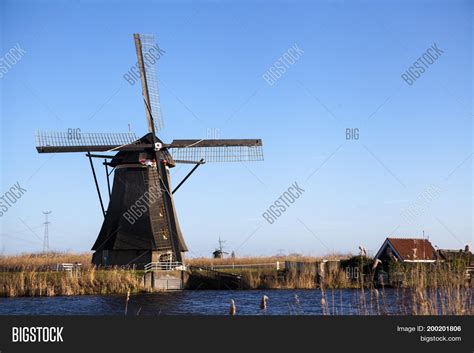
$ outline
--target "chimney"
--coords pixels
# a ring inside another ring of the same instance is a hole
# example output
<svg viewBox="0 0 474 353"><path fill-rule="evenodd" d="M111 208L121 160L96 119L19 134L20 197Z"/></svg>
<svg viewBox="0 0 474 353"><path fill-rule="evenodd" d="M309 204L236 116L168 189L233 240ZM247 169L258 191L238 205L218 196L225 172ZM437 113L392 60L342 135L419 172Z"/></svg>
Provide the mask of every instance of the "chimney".
<svg viewBox="0 0 474 353"><path fill-rule="evenodd" d="M465 252L468 253L470 252L470 248L469 244L466 244L465 247Z"/></svg>

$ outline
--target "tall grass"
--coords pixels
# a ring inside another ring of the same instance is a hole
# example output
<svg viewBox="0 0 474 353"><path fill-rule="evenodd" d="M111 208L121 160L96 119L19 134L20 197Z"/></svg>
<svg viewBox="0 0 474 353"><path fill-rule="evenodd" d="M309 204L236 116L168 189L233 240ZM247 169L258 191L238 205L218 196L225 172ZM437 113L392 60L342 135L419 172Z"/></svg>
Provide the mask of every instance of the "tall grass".
<svg viewBox="0 0 474 353"><path fill-rule="evenodd" d="M323 257L299 256L265 257L250 257L217 259L201 258L188 259L186 264L194 266L217 267L219 271L234 273L242 277L243 287L249 289L313 289L319 287L318 278L318 265L324 260L336 260L347 259L351 255L335 254L331 254ZM331 272L326 279L329 287L336 288L347 288L350 284L345 275L344 271L339 269L336 273ZM263 264L275 264L275 266L263 267L256 266L240 268L239 265L261 265ZM302 266L284 268L287 261L294 264L296 263ZM276 262L279 262L280 272L276 268ZM232 265L238 266L235 269ZM228 267L218 267L223 265Z"/></svg>
<svg viewBox="0 0 474 353"><path fill-rule="evenodd" d="M318 264L321 259L308 257L304 258L249 257L234 259L191 259L186 263L197 266L204 266L238 264L252 264L293 261L308 265L291 267L282 272L272 267L260 268L230 269L231 272L240 274L246 289L318 289L321 295L321 312L326 315L343 313L342 288L354 288L357 313L361 315L373 314L382 315L394 313L394 306L397 312L413 315L473 315L473 291L465 275L465 267L455 263L415 264L393 264L389 271L402 280L398 282L396 303L387 301L384 287L375 287L373 282L372 261L366 258L350 265L360 266L361 273L366 273L356 281L347 279L345 272L341 267L328 268L322 273ZM0 296L44 296L94 294L119 294L136 293L144 290L142 285L143 271L120 269L98 270L90 264L90 254L47 253L49 254L30 254L0 257ZM82 263L82 270L74 272L58 272L54 270L56 263Z"/></svg>
<svg viewBox="0 0 474 353"><path fill-rule="evenodd" d="M209 267L223 265L245 265L254 264L275 263L278 261L283 264L285 261L300 262L319 262L324 259L331 260L338 260L347 258L351 255L343 254L339 254L338 253L325 255L324 257L304 256L256 256L241 257L233 258L229 257L221 259L220 258L216 259L203 257L189 258L185 260L188 265Z"/></svg>
<svg viewBox="0 0 474 353"><path fill-rule="evenodd" d="M45 253L36 253L5 256L0 256L0 271L27 271L31 270L35 271L52 269L59 263L80 263L83 269L88 269L92 267L91 262L92 257L90 253L78 253L80 254L61 252L49 252Z"/></svg>
<svg viewBox="0 0 474 353"><path fill-rule="evenodd" d="M12 297L19 296L48 296L63 295L67 296L72 295L101 294L123 294L130 290L133 292L137 292L141 290L142 276L135 271L117 269L113 269L105 271L97 271L92 266L86 270L74 272L34 271L4 272L0 273L0 296Z"/></svg>
<svg viewBox="0 0 474 353"><path fill-rule="evenodd" d="M10 256L0 256L0 296L12 297L17 296L43 296L97 294L122 294L128 291L137 292L142 289L142 272L122 269L98 270L91 264L91 254L57 253L51 252L49 253L26 254ZM81 263L80 270L71 272L55 271L56 265L60 263Z"/></svg>
<svg viewBox="0 0 474 353"><path fill-rule="evenodd" d="M403 299L409 302L410 314L417 315L472 315L474 312L472 304L473 298L473 292L470 281L467 280L464 266L460 266L450 263L438 263L427 265L419 264L402 265L398 265L396 269L401 273L405 280L404 286L411 289L409 293L409 298Z"/></svg>
<svg viewBox="0 0 474 353"><path fill-rule="evenodd" d="M278 271L274 268L241 268L218 270L236 274L242 276L243 287L249 289L313 289L320 288L323 284L325 288L335 289L350 288L358 288L358 282L352 281L346 277L345 271L341 268L334 269L323 274L318 270L320 262L308 262L303 266L295 267L291 267Z"/></svg>
<svg viewBox="0 0 474 353"><path fill-rule="evenodd" d="M396 303L387 301L384 286L375 287L373 281L361 278L357 281L356 299L356 308L359 315L384 315L394 313L410 315L473 315L473 290L470 282L466 277L464 267L440 262L435 264L409 263L405 264L393 263L391 271L403 279L396 288ZM321 308L323 313L333 314L327 305ZM323 299L327 291L323 284L321 288ZM373 274L369 273L367 277L372 278Z"/></svg>

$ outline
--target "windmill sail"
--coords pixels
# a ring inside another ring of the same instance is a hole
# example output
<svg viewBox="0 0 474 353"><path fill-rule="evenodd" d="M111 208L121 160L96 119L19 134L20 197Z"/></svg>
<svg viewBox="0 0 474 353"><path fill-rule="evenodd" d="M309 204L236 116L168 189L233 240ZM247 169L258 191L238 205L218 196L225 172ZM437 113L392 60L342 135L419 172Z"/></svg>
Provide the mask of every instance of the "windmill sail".
<svg viewBox="0 0 474 353"><path fill-rule="evenodd" d="M228 162L251 161L263 161L262 141L259 139L204 139L202 140L174 140L171 144L167 146L172 155L175 162L186 161L192 161L198 163L202 158L206 162Z"/></svg>
<svg viewBox="0 0 474 353"><path fill-rule="evenodd" d="M145 108L150 132L155 132L150 128L153 126L155 131L161 130L164 126L160 102L159 96L157 72L156 67L156 62L159 57L157 46L153 35L139 34L134 34L134 36L137 53L138 62L141 75L143 95L145 100Z"/></svg>
<svg viewBox="0 0 474 353"><path fill-rule="evenodd" d="M137 144L138 139L134 133L83 133L72 135L68 132L46 132L38 131L36 134L36 148L39 153L79 152L106 151L137 150L143 150L144 146Z"/></svg>

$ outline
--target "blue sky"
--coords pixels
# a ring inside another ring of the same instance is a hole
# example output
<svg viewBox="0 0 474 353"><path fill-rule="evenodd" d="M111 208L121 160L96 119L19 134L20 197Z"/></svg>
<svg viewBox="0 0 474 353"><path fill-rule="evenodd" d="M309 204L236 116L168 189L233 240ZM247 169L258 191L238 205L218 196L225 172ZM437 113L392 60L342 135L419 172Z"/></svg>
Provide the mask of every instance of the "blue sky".
<svg viewBox="0 0 474 353"><path fill-rule="evenodd" d="M0 217L0 249L4 254L42 250L42 210L51 210L50 244L54 250L89 251L101 226L102 218L89 164L84 154L37 154L33 137L36 130L66 131L78 127L84 132L123 132L130 126L138 136L146 132L146 119L139 85L130 86L122 77L136 61L132 33L155 33L159 46L166 51L158 63L161 99L166 127L159 137L168 142L176 138L205 138L209 131L218 131L221 138L263 138L265 162L210 164L200 167L176 194L175 201L182 228L192 256L209 256L221 236L228 251L235 250L238 255L272 255L279 252L318 255L335 252L356 252L360 244L374 254L387 236L421 237L423 230L433 243L443 248L460 248L472 240L472 2L464 1L316 2L104 2L1 1L1 56L18 44L26 53L1 79L1 195L17 182L28 191ZM295 181L306 191L273 225L266 222L261 215ZM411 87L399 77L434 43L444 52ZM305 52L272 87L261 76L294 44ZM172 176L175 185L187 174L189 166L174 168ZM346 140L346 128L359 128L359 140ZM105 193L103 166L97 163L101 184ZM416 208L416 217L403 217L408 208ZM435 187L437 197L425 197Z"/></svg>

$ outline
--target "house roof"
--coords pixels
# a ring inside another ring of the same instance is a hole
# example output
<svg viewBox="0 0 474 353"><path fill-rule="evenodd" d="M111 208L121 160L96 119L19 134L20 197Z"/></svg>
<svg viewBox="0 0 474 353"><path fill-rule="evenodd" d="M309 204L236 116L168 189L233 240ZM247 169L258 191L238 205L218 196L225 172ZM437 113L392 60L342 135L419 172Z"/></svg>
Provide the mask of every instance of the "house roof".
<svg viewBox="0 0 474 353"><path fill-rule="evenodd" d="M439 249L438 252L441 258L445 260L452 261L458 259L464 260L465 261L469 264L474 264L474 254L470 253L472 252L468 250L461 250L463 249L458 250L444 249Z"/></svg>
<svg viewBox="0 0 474 353"><path fill-rule="evenodd" d="M412 238L387 238L377 254L376 257L377 259L381 253L382 254L384 249L389 245L395 253L398 258L403 261L433 261L437 259L435 250L430 241L426 239Z"/></svg>

